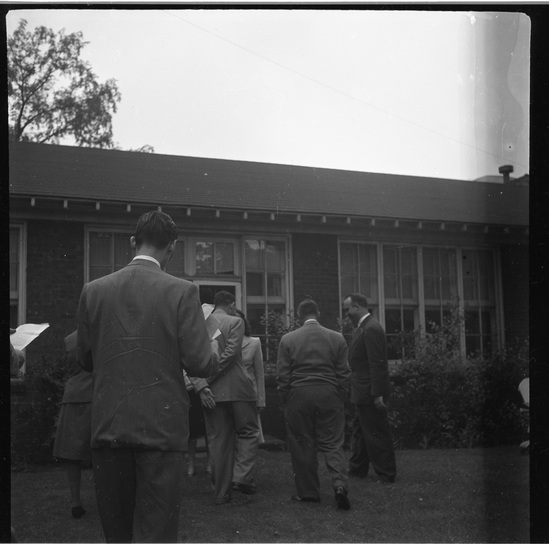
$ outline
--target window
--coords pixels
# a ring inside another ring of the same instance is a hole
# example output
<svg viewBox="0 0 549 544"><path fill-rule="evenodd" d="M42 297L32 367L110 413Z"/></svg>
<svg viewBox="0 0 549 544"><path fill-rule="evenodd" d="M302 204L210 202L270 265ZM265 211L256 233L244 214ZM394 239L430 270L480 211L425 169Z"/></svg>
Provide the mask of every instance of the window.
<svg viewBox="0 0 549 544"><path fill-rule="evenodd" d="M495 298L493 253L488 250L462 250L462 266L465 315L466 355L482 354L490 356L494 339L495 325Z"/></svg>
<svg viewBox="0 0 549 544"><path fill-rule="evenodd" d="M383 246L383 253L384 292L385 308L385 326L387 338L389 359L400 359L404 354L403 349L397 341L398 335L403 332L412 332L418 328L418 285L417 262L417 252L415 247L397 246Z"/></svg>
<svg viewBox="0 0 549 544"><path fill-rule="evenodd" d="M372 244L354 243L341 243L340 248L340 273L341 299L351 293L358 292L365 295L372 306L369 310L373 311L378 304L378 293L377 250L376 246Z"/></svg>
<svg viewBox="0 0 549 544"><path fill-rule="evenodd" d="M195 263L197 276L210 275L235 275L235 246L234 242L200 241L195 242Z"/></svg>
<svg viewBox="0 0 549 544"><path fill-rule="evenodd" d="M19 325L25 323L25 295L24 260L25 256L24 249L24 244L25 238L23 225L10 225L9 230L9 273L10 295L10 327L15 328Z"/></svg>
<svg viewBox="0 0 549 544"><path fill-rule="evenodd" d="M282 319L286 322L287 274L287 259L286 242L277 240L246 239L244 243L245 247L245 267L246 313L252 328L252 334L261 337L268 341L263 345L269 345L265 327L261 322L262 316L269 310L275 311L281 315ZM269 357L268 352L264 356Z"/></svg>
<svg viewBox="0 0 549 544"><path fill-rule="evenodd" d="M457 283L457 258L455 249L439 248L423 248L423 278L425 305L425 327L428 332L433 324L441 325L444 317L448 316L450 312L450 305L456 302L458 294Z"/></svg>
<svg viewBox="0 0 549 544"><path fill-rule="evenodd" d="M89 245L89 281L96 279L116 271L126 266L133 259L133 251L130 244L130 234L119 232L111 232L100 230L95 231L89 231L88 235Z"/></svg>

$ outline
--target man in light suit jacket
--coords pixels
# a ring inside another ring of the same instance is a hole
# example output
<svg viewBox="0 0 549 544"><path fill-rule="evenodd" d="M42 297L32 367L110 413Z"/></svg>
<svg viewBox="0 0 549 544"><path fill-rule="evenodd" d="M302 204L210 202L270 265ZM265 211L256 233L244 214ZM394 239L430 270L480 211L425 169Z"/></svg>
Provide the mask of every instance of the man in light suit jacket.
<svg viewBox="0 0 549 544"><path fill-rule="evenodd" d="M385 331L380 324L369 312L366 297L358 292L345 297L343 307L345 316L350 318L356 328L349 347L349 362L351 369L351 403L355 404L360 425L357 435L358 440L364 442L362 451L356 452L351 459L351 473L355 472L359 477L366 477L371 463L381 482L393 483L396 475L396 463L392 435L389 427L386 403L389 397L389 377Z"/></svg>
<svg viewBox="0 0 549 544"><path fill-rule="evenodd" d="M107 542L177 542L182 483L183 461L188 439L188 399L182 369L195 376L208 377L218 370L217 358L212 349L198 295L198 289L194 284L167 274L164 269L174 249L177 237L177 227L168 215L158 211L142 214L130 242L137 255L125 268L86 284L80 296L78 338L78 360L83 368L93 373L92 426L92 459L99 514Z"/></svg>
<svg viewBox="0 0 549 544"><path fill-rule="evenodd" d="M322 452L332 481L337 507L346 510L350 508L348 496L348 477L345 455L343 450L345 421L344 402L348 391L350 372L348 365L348 349L344 337L339 333L321 326L318 321L319 313L316 302L308 298L298 306L298 319L303 323L302 327L283 336L280 342L277 361L277 382L284 408L288 439L297 494L292 499L301 502L320 502L320 486L318 472L317 450Z"/></svg>
<svg viewBox="0 0 549 544"><path fill-rule="evenodd" d="M212 410L205 407L204 414L212 467L212 479L214 486L214 503L218 505L233 501L231 493L233 470L235 464L240 467L240 481L235 483L235 489L246 494L253 494L257 491L252 485L253 473L258 445L257 435L259 431L256 410L257 392L243 365L241 351L244 332L244 321L236 316L235 297L227 291L220 291L215 295L213 316L218 320L221 335L218 339L220 356L218 373L206 380L216 402Z"/></svg>

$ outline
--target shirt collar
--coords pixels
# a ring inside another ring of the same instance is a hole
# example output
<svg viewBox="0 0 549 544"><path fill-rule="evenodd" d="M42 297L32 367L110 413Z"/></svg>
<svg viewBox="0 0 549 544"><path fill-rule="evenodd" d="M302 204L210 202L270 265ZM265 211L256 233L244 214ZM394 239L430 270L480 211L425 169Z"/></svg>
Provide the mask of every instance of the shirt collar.
<svg viewBox="0 0 549 544"><path fill-rule="evenodd" d="M368 313L363 316L362 316L357 325L358 328L364 320L370 315L369 311Z"/></svg>
<svg viewBox="0 0 549 544"><path fill-rule="evenodd" d="M303 324L304 325L311 322L318 323L318 320L314 318L309 318L311 319L307 319Z"/></svg>
<svg viewBox="0 0 549 544"><path fill-rule="evenodd" d="M145 260L153 262L159 266L160 268L161 266L158 260L151 256L147 255L137 255L131 260Z"/></svg>

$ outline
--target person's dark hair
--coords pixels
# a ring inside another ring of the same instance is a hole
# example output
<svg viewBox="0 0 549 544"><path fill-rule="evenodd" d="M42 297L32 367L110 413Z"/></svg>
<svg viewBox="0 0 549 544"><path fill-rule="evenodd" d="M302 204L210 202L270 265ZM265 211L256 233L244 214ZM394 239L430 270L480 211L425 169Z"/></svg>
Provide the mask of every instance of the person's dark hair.
<svg viewBox="0 0 549 544"><path fill-rule="evenodd" d="M163 249L167 247L169 243L177 239L178 233L177 227L169 215L159 211L156 210L142 214L137 223L134 236L137 248L144 244L151 245L157 249Z"/></svg>
<svg viewBox="0 0 549 544"><path fill-rule="evenodd" d="M344 300L350 298L353 304L356 304L364 308L368 309L368 304L366 296L360 293L353 293L348 295L344 298Z"/></svg>
<svg viewBox="0 0 549 544"><path fill-rule="evenodd" d="M245 315L241 310L237 309L236 308L236 313L244 322L245 327L244 334L245 336L250 337L251 335L251 326Z"/></svg>
<svg viewBox="0 0 549 544"><path fill-rule="evenodd" d="M216 307L220 306L225 307L230 305L235 302L235 296L227 291L220 291L215 294L214 299L214 306Z"/></svg>
<svg viewBox="0 0 549 544"><path fill-rule="evenodd" d="M319 311L317 303L313 300L309 298L302 301L299 305L297 311L297 315L299 319L309 315L314 315L319 316Z"/></svg>

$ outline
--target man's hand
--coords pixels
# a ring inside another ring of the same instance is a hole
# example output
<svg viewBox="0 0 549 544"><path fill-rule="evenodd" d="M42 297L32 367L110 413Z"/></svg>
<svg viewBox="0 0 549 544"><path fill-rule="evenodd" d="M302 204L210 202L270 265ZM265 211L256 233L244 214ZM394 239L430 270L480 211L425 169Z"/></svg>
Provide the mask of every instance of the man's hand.
<svg viewBox="0 0 549 544"><path fill-rule="evenodd" d="M386 410L387 408L383 400L383 397L381 396L374 398L374 406L379 410Z"/></svg>
<svg viewBox="0 0 549 544"><path fill-rule="evenodd" d="M199 395L202 403L202 406L206 408L213 409L216 404L214 395L209 387L206 387L199 391Z"/></svg>

